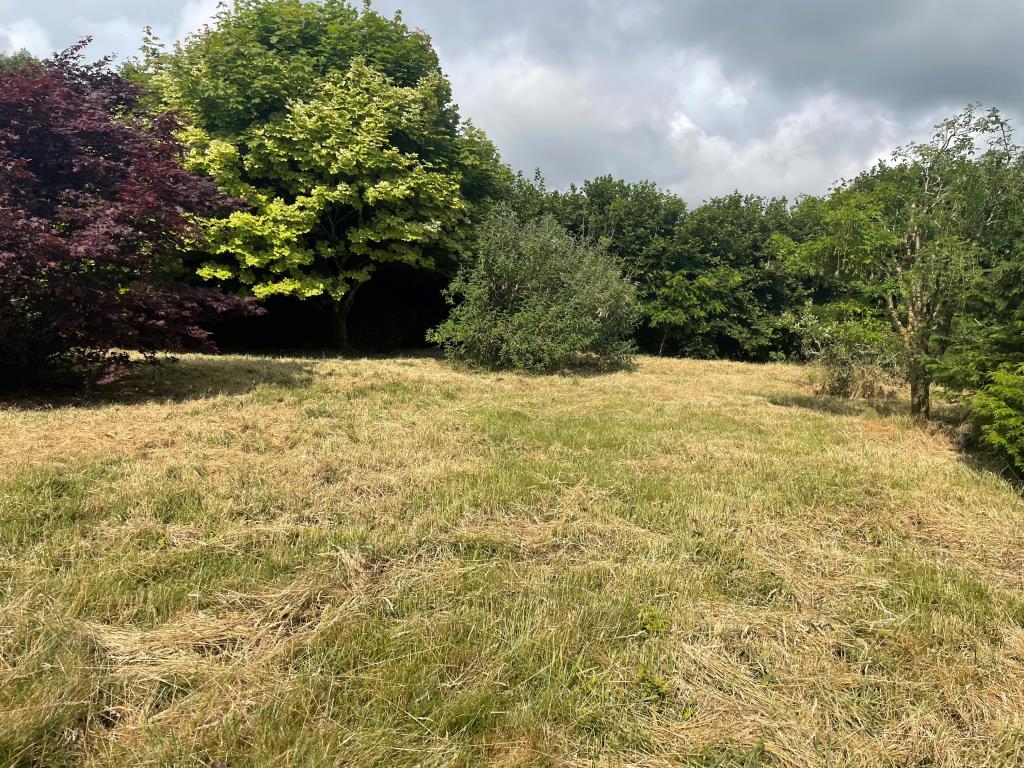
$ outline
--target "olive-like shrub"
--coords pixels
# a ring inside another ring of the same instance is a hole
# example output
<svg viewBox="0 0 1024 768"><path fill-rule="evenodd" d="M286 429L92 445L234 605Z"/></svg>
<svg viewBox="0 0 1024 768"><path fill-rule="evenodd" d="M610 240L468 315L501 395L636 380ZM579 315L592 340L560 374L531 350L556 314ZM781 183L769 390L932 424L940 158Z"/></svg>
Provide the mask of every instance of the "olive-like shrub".
<svg viewBox="0 0 1024 768"><path fill-rule="evenodd" d="M428 340L442 346L448 357L492 368L551 372L581 365L618 366L629 364L635 349L631 336L639 316L633 284L624 277L616 261L603 246L572 237L550 216L523 221L508 207L497 207L481 225L476 257L456 275L446 294L453 308L448 320L428 334Z"/></svg>

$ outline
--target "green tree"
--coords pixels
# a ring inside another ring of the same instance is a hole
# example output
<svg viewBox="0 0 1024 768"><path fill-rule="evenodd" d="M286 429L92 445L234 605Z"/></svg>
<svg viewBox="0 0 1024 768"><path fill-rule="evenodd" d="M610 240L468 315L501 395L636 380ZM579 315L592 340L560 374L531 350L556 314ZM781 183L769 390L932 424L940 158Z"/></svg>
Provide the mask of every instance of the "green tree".
<svg viewBox="0 0 1024 768"><path fill-rule="evenodd" d="M964 308L953 321L942 342L945 352L935 367L936 378L948 387L971 393L986 385L993 373L1002 367L1024 364L1024 155L1016 148L1009 153L993 153L981 158L984 183L993 201L989 222L976 242L980 250L982 277L967 296Z"/></svg>
<svg viewBox="0 0 1024 768"><path fill-rule="evenodd" d="M670 242L676 227L686 216L686 205L677 195L661 189L652 181L627 182L608 175L584 182L581 188L573 187L566 193L555 195L558 218L574 233L606 244L609 250L620 262L627 276L637 282L650 278L668 266Z"/></svg>
<svg viewBox="0 0 1024 768"><path fill-rule="evenodd" d="M251 287L257 298L278 295L325 298L337 346L347 348L347 317L358 288L369 280L377 263L394 260L425 268L433 267L432 247L454 247L452 233L467 211L456 175L437 170L413 152L403 152L398 143L429 140L436 74L426 77L416 87L400 87L356 59L345 74L323 79L319 95L292 103L284 114L248 133L244 158L236 145L201 132L187 132L193 166L209 174L224 191L249 201L251 208L208 223L214 254L221 259L204 264L199 271L201 277L225 281L235 279ZM259 187L247 180L258 177Z"/></svg>
<svg viewBox="0 0 1024 768"><path fill-rule="evenodd" d="M679 353L702 357L720 357L761 360L795 351L795 342L784 320L785 312L797 309L808 296L804 285L787 264L777 259L771 243L774 236L791 230L790 212L786 200L736 194L712 199L690 213L677 227L668 249L670 256L669 268L660 276L649 308L651 324L661 332L661 345L669 344Z"/></svg>
<svg viewBox="0 0 1024 768"><path fill-rule="evenodd" d="M258 297L282 295L320 303L338 348L348 348L348 314L358 291L382 262L400 262L427 269L439 269L468 243L469 225L492 198L505 195L512 181L493 146L477 128L461 122L428 36L364 7L359 11L343 0L306 3L295 0L236 0L234 6L220 11L213 25L166 52L152 39L137 73L153 85L164 105L179 109L189 127L183 132L190 166L213 177L223 191L244 201L244 209L206 224L213 257L199 268L201 278L246 286Z"/></svg>
<svg viewBox="0 0 1024 768"><path fill-rule="evenodd" d="M948 347L951 330L983 272L985 262L982 238L1001 216L1002 177L991 170L1015 164L1019 152L1013 144L1009 127L996 110L982 112L973 106L938 125L934 137L929 142L911 144L894 152L892 162L882 164L835 189L822 210L822 233L799 245L779 240L782 250L823 273L854 282L876 300L902 343L911 393L911 411L915 416L928 417L934 366Z"/></svg>
<svg viewBox="0 0 1024 768"><path fill-rule="evenodd" d="M21 49L10 53L0 52L0 73L13 72L29 65L42 63L26 49Z"/></svg>

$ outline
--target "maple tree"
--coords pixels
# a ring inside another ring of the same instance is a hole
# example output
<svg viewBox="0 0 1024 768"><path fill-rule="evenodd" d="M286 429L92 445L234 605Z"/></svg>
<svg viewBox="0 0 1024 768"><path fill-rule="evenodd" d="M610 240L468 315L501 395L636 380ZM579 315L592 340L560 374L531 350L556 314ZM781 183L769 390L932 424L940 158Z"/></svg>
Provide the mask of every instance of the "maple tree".
<svg viewBox="0 0 1024 768"><path fill-rule="evenodd" d="M138 108L142 93L136 85L110 68L107 59L91 65L82 61L87 40L42 62L27 60L0 73L0 237L0 383L16 384L60 374L106 380L129 368L131 349L152 357L158 350L213 349L212 337L203 324L220 313L260 311L248 301L182 283L183 259L199 248L201 233L194 220L231 206L213 183L185 169L180 163L182 148L173 137L178 125L172 112L144 118Z"/></svg>

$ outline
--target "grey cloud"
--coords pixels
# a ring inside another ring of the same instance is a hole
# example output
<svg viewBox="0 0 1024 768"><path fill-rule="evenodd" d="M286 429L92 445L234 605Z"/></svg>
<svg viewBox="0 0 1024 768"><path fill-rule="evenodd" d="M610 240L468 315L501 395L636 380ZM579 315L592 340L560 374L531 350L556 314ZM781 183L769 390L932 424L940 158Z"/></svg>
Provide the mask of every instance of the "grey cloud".
<svg viewBox="0 0 1024 768"><path fill-rule="evenodd" d="M1017 0L977 0L968 8L943 0L865 0L855 3L791 0L756 3L745 0L644 0L625 2L504 3L499 0L478 0L471 5L451 0L406 0L405 19L432 32L467 113L487 116L481 123L494 136L512 163L529 166L535 157L556 184L624 166L628 178L651 177L694 200L738 188L787 195L825 190L834 179L856 173L899 143L926 135L935 121L975 99L1001 107L1013 117L1024 114L1019 72L1024 71L1024 51L1018 42L1024 29L1024 6ZM510 59L527 60L550 74L529 97L530 109L524 111L522 90L495 82L490 89L481 83L488 72L499 73ZM579 120L566 119L562 82L586 84L589 108ZM535 117L546 92L551 118L546 124ZM634 124L605 118L630 113ZM564 135L567 126L578 131L575 143ZM590 171L579 172L587 157Z"/></svg>
<svg viewBox="0 0 1024 768"><path fill-rule="evenodd" d="M109 54L128 57L137 53L144 27L151 26L163 38L172 40L198 26L215 11L217 0L186 0L182 2L167 2L163 0L32 0L0 0L0 45L7 49L21 45L40 55L64 48L87 36L95 38L90 52L97 58ZM45 30L45 37L27 37L22 30L35 28Z"/></svg>
<svg viewBox="0 0 1024 768"><path fill-rule="evenodd" d="M860 0L856 2L822 2L818 0L776 0L770 3L751 3L740 0L691 0L668 11L670 35L685 45L694 46L719 58L730 72L752 72L782 88L824 88L885 100L895 109L905 111L941 103L962 103L979 99L1019 109L1022 100L1020 72L1024 69L1024 50L1019 43L1024 30L1024 7L1019 0L975 0L969 4L938 0Z"/></svg>
<svg viewBox="0 0 1024 768"><path fill-rule="evenodd" d="M967 7L944 0L862 0L856 3L821 0L551 0L376 0L378 10L391 14L400 4L406 21L431 33L463 112L489 133L512 165L529 171L538 166L558 186L606 172L632 179L651 178L695 201L736 188L767 194L822 192L837 178L858 172L895 145L926 134L934 121L974 99L1000 106L1013 117L1024 114L1019 72L1024 71L1024 7L1019 0L977 0ZM155 0L37 1L31 5L0 0L0 45L64 46L84 34L96 35L96 51L134 52L143 26L151 23L164 38L173 38L199 26L215 10L216 0L194 0L172 4Z"/></svg>

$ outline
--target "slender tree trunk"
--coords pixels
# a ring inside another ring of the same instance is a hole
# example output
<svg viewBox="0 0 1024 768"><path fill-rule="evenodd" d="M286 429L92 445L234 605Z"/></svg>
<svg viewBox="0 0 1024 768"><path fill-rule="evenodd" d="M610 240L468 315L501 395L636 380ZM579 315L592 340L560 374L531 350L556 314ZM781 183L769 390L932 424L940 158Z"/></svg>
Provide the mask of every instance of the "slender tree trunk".
<svg viewBox="0 0 1024 768"><path fill-rule="evenodd" d="M332 348L343 354L349 354L352 350L349 334L348 318L353 305L356 293L361 284L356 284L350 287L348 291L340 301L329 300L326 307Z"/></svg>
<svg viewBox="0 0 1024 768"><path fill-rule="evenodd" d="M350 352L350 343L348 331L348 313L343 302L331 301L327 309L330 335L330 341L332 348L344 354Z"/></svg>
<svg viewBox="0 0 1024 768"><path fill-rule="evenodd" d="M911 402L910 407L912 417L920 419L928 419L930 415L930 378L920 359L913 359L910 363L908 374L911 390Z"/></svg>
<svg viewBox="0 0 1024 768"><path fill-rule="evenodd" d="M924 308L917 306L912 302L907 302L907 318L904 322L897 313L895 297L887 293L886 301L894 329L899 333L909 361L908 375L911 391L910 411L912 418L926 420L930 418L930 391L931 379L925 367L925 361L928 357L929 337L918 325L918 321L924 314ZM902 282L902 273L897 265L897 271Z"/></svg>

